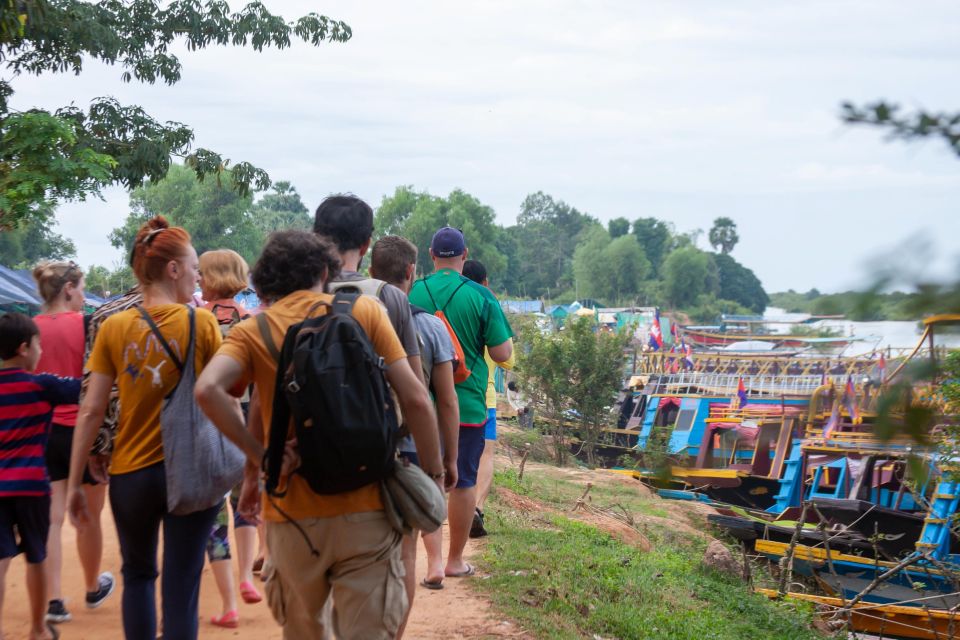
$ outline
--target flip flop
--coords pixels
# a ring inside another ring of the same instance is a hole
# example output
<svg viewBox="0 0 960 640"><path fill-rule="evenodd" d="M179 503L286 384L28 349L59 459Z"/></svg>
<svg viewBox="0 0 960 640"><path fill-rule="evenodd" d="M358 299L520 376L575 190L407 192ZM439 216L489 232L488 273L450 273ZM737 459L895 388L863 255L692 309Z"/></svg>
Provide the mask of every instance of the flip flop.
<svg viewBox="0 0 960 640"><path fill-rule="evenodd" d="M442 579L438 581L432 581L425 579L423 579L420 584L425 588L432 590L440 590L444 588L442 581Z"/></svg>
<svg viewBox="0 0 960 640"><path fill-rule="evenodd" d="M467 568L463 571L455 573L447 573L445 577L458 578L465 577L469 577L474 575L476 571L474 566L469 563L465 563Z"/></svg>
<svg viewBox="0 0 960 640"><path fill-rule="evenodd" d="M237 610L232 610L219 616L213 616L210 621L213 625L225 628L237 628L239 625L239 615Z"/></svg>
<svg viewBox="0 0 960 640"><path fill-rule="evenodd" d="M248 581L242 581L239 586L239 591L244 602L249 604L253 604L262 601L263 597L256 589L252 583Z"/></svg>

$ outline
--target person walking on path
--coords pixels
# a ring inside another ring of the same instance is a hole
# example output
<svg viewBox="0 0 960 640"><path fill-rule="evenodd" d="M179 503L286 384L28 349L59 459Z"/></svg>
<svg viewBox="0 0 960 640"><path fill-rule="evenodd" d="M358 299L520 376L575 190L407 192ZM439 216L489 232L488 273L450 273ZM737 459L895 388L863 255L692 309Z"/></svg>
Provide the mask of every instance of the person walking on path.
<svg viewBox="0 0 960 640"><path fill-rule="evenodd" d="M204 307L214 313L224 338L234 325L251 315L249 311L234 300L235 296L248 287L249 267L237 252L227 249L206 251L199 257L201 294L205 302ZM207 540L207 555L221 599L221 614L211 617L210 622L216 626L228 628L237 628L240 622L232 563L231 548L229 537L229 508L225 500ZM260 602L262 597L253 584L253 567L258 544L256 523L239 516L236 499L238 488L229 496L234 513L234 531L239 570L239 591L244 601L250 604ZM244 394L240 402L245 414L248 403L248 394Z"/></svg>
<svg viewBox="0 0 960 640"><path fill-rule="evenodd" d="M280 483L287 489L283 496L270 496L262 505L269 556L264 568L266 599L276 620L283 626L284 639L327 638L332 632L341 640L393 640L409 605L404 591L399 532L392 528L383 509L379 481L353 490L324 496L313 491L303 475L289 471L296 468L296 444L288 442L287 461ZM262 425L271 426L278 364L271 350L283 342L287 329L309 316L325 314L334 297L324 292L328 281L338 273L339 260L332 245L313 232L285 231L272 234L253 270L252 279L259 297L273 302L266 311L233 327L223 346L199 378L195 393L200 406L220 430L245 452L251 464L261 465L267 441L255 439L233 407L233 393L253 381L259 391ZM386 367L386 377L397 396L420 455L424 471L439 481L443 476L435 414L426 389L411 370L404 351L381 305L374 299L360 295L350 311ZM245 476L240 509L247 516L246 498L258 491L249 474ZM332 594L332 617L321 615Z"/></svg>
<svg viewBox="0 0 960 640"><path fill-rule="evenodd" d="M410 305L405 294L393 285L375 277L366 277L359 273L363 258L371 245L373 229L373 209L359 197L348 195L333 195L325 199L318 207L315 214L314 232L330 241L335 246L341 265L340 273L327 284L327 292L332 293L342 290L351 290L378 298L386 308L388 316L406 354L411 368L417 377L421 377L420 349L416 331L412 319Z"/></svg>
<svg viewBox="0 0 960 640"><path fill-rule="evenodd" d="M0 459L0 615L2 611L7 572L12 558L22 552L26 555L26 585L30 611L30 640L48 640L57 638L59 634L45 619L48 588L45 566L47 540L50 523L50 483L44 460L49 426L56 406L76 405L80 390L80 378L63 378L48 374L33 374L42 353L39 329L31 319L21 313L8 313L0 317L0 447L5 453Z"/></svg>
<svg viewBox="0 0 960 640"><path fill-rule="evenodd" d="M163 637L187 640L197 638L199 589L206 540L220 505L184 515L168 513L160 416L163 402L181 380L174 354L183 359L193 339L196 371L202 371L220 345L222 339L215 317L205 309L195 310L193 336L188 306L199 278L198 258L185 229L170 226L161 215L146 222L137 233L133 250L133 270L143 291L143 306L113 314L100 326L87 367L90 372L88 388L80 408L68 482L68 511L77 528L89 525L91 516L81 482L88 454L101 426L115 380L119 391L119 420L111 459L109 496L119 538L123 574L122 607L124 633L127 640L155 639L157 630L155 589L159 535L162 523L164 542L161 602Z"/></svg>
<svg viewBox="0 0 960 640"><path fill-rule="evenodd" d="M463 349L466 367L471 372L468 378L456 385L460 417L457 464L458 480L456 487L450 494L448 512L450 543L445 572L446 577L470 576L475 569L463 559L463 555L476 507L476 484L479 462L484 446L484 426L487 421L486 399L487 367L482 356L485 346L495 362L506 362L512 354L512 331L495 296L486 288L467 279L461 274L468 252L463 234L457 229L445 227L436 232L431 242L430 253L436 273L414 283L410 293L412 303L432 313L442 311Z"/></svg>
<svg viewBox="0 0 960 640"><path fill-rule="evenodd" d="M512 351L508 360L502 363L495 363L489 354L489 350L484 349L484 357L488 370L488 379L486 392L487 421L484 427L484 446L479 465L477 483L477 503L469 535L470 538L486 537L483 508L492 486L494 470L494 460L497 436L497 393L495 381L497 367L507 370L513 369L514 355ZM489 289L487 271L484 265L476 260L466 260L462 275Z"/></svg>
<svg viewBox="0 0 960 640"><path fill-rule="evenodd" d="M44 304L42 313L33 318L40 332L43 354L37 364L37 372L82 379L83 371L85 337L84 300L84 276L79 266L72 262L49 262L41 262L32 272ZM51 508L46 567L49 595L46 617L48 622L61 623L69 621L72 617L65 605L61 586L62 552L61 534L65 515L66 487L78 408L76 404L55 407L46 452L46 462L51 484ZM106 484L99 482L86 470L83 479L83 486L92 517L90 525L77 531L76 539L78 555L83 572L86 589L85 605L89 608L98 608L112 593L115 586L114 576L109 572L100 573L103 545L100 517L106 494Z"/></svg>
<svg viewBox="0 0 960 640"><path fill-rule="evenodd" d="M417 307L413 312L413 318L421 343L421 358L426 386L432 391L436 407L445 467L449 470L445 479L445 487L449 492L456 484L456 458L459 427L459 410L453 375L452 362L454 358L453 344L441 320ZM373 246L370 270L371 274L395 286L407 296L415 278L417 249L410 241L397 236L385 236ZM442 553L442 527L431 533L422 535L427 555L427 576L419 583L426 588L434 590L443 588L444 569ZM416 572L417 530L403 537L402 554L406 576L406 591L412 607L417 583ZM419 465L413 440L408 436L399 443L400 455Z"/></svg>

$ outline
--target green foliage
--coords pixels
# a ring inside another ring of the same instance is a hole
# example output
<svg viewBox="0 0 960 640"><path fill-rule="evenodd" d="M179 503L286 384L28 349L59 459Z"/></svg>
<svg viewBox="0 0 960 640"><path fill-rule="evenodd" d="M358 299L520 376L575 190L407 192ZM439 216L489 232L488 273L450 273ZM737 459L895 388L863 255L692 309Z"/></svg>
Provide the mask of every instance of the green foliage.
<svg viewBox="0 0 960 640"><path fill-rule="evenodd" d="M641 288L642 282L650 271L650 266L635 236L626 234L611 240L611 235L599 225L586 230L574 253L573 268L577 291L581 298L592 298L604 300L611 304L621 301L633 302Z"/></svg>
<svg viewBox="0 0 960 640"><path fill-rule="evenodd" d="M841 106L841 119L848 124L865 124L885 129L890 139L910 140L929 137L941 138L955 154L960 155L960 113L932 113L921 110L908 115L901 115L899 105L882 101L878 101L861 106L857 106L850 102L844 102Z"/></svg>
<svg viewBox="0 0 960 640"><path fill-rule="evenodd" d="M408 239L418 247L418 273L427 274L434 270L428 250L433 234L444 225L458 228L464 233L470 257L484 263L490 276L492 287L500 286L496 278L507 268L507 259L498 248L500 229L495 225L493 209L461 190L455 189L446 199L423 192L415 192L412 187L404 186L396 189L393 195L384 198L377 210L374 223L377 237L385 235L399 235Z"/></svg>
<svg viewBox="0 0 960 640"><path fill-rule="evenodd" d="M608 226L607 228L611 238L615 239L627 234L630 232L630 222L625 218L620 217L612 219L608 222Z"/></svg>
<svg viewBox="0 0 960 640"><path fill-rule="evenodd" d="M637 237L645 255L652 265L652 273L656 275L660 274L663 261L671 249L673 241L672 227L666 222L650 217L645 218L639 218L633 222L632 234Z"/></svg>
<svg viewBox="0 0 960 640"><path fill-rule="evenodd" d="M189 52L215 45L252 46L257 52L269 47L288 48L296 38L315 46L325 41L344 42L353 35L347 24L312 13L291 22L271 13L258 1L233 14L225 2L185 0L162 3L152 0L89 2L81 0L21 0L0 2L0 61L11 74L82 73L84 62L93 60L122 66L122 80L173 85L181 79L182 65L172 50L183 43ZM270 185L266 172L246 162L234 163L207 149L190 150L194 134L187 126L173 122L160 123L137 106L126 106L109 97L94 99L86 110L71 105L52 112L33 110L21 113L8 109L13 87L7 79L0 83L0 227L14 227L39 215L42 206L99 193L104 186L115 182L131 188L158 181L167 173L171 156L183 157L199 179L214 175L218 184L226 178L241 197Z"/></svg>
<svg viewBox="0 0 960 640"><path fill-rule="evenodd" d="M943 376L944 380L940 387L940 390L944 399L947 412L954 415L960 415L960 351L954 351L947 356L943 365Z"/></svg>
<svg viewBox="0 0 960 640"><path fill-rule="evenodd" d="M32 224L7 231L0 231L0 254L4 266L16 268L31 268L38 262L45 259L60 260L74 257L76 253L74 242L53 231L56 223L52 209L46 206L37 215Z"/></svg>
<svg viewBox="0 0 960 640"><path fill-rule="evenodd" d="M252 213L253 223L264 237L275 231L287 229L297 229L308 230L312 229L313 220L295 187L286 181L278 181L272 185L272 192L265 194L255 203Z"/></svg>
<svg viewBox="0 0 960 640"><path fill-rule="evenodd" d="M710 244L715 250L719 250L723 254L729 254L739 241L739 236L736 230L736 225L733 220L727 217L720 217L715 219L712 227L709 232L708 237Z"/></svg>
<svg viewBox="0 0 960 640"><path fill-rule="evenodd" d="M719 298L706 294L700 294L693 305L683 308L686 313L695 324L711 324L719 322L721 315L750 315L753 311L734 301Z"/></svg>
<svg viewBox="0 0 960 640"><path fill-rule="evenodd" d="M199 253L209 250L225 248L237 251L250 263L255 260L263 244L263 235L254 222L251 195L243 196L212 181L198 182L190 170L181 165L173 164L165 179L158 182L149 182L144 186L133 191L130 196L131 211L121 227L113 230L110 236L111 243L129 254L138 229L149 218L162 213L172 224L182 226L190 232L194 246Z"/></svg>
<svg viewBox="0 0 960 640"><path fill-rule="evenodd" d="M873 290L862 292L849 291L835 294L822 294L815 289L805 293L798 293L792 290L770 294L770 305L782 308L791 313L807 313L815 315L843 315L853 320L862 321L887 320L914 320L926 313L949 311L952 299L960 300L949 286L939 285L919 286L918 291L911 293L898 291L883 293Z"/></svg>
<svg viewBox="0 0 960 640"><path fill-rule="evenodd" d="M684 307L694 304L699 304L700 295L715 295L719 290L719 279L716 265L710 255L692 246L685 246L672 251L664 263L662 272L664 285L664 292L669 302L676 307Z"/></svg>
<svg viewBox="0 0 960 640"><path fill-rule="evenodd" d="M733 258L725 253L713 255L714 262L717 268L720 284L719 297L723 299L733 301L755 313L762 314L769 302L769 298L753 271L743 266Z"/></svg>
<svg viewBox="0 0 960 640"><path fill-rule="evenodd" d="M87 270L85 277L87 291L104 298L124 293L132 287L136 282L131 269L127 264L117 263L112 270L104 266L96 265Z"/></svg>

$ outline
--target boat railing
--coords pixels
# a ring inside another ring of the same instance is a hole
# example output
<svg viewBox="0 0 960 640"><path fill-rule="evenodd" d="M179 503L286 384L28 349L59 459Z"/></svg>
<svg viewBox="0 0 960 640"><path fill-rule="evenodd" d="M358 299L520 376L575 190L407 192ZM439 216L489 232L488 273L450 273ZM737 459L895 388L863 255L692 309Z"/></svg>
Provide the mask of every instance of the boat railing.
<svg viewBox="0 0 960 640"><path fill-rule="evenodd" d="M737 394L742 379L748 397L808 396L826 382L832 382L836 385L845 384L847 378L843 375L810 375L794 376L788 375L744 376L722 373L680 372L651 376L647 386L655 395L674 394L680 395L690 393L732 396Z"/></svg>

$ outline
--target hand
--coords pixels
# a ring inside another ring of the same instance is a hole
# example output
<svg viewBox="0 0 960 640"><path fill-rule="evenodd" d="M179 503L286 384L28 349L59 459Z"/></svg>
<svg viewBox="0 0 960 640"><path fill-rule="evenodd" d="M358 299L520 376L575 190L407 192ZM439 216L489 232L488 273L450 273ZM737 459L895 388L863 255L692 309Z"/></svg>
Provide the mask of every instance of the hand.
<svg viewBox="0 0 960 640"><path fill-rule="evenodd" d="M441 489L448 492L455 488L458 480L458 473L456 460L444 461L445 476L444 477L444 485Z"/></svg>
<svg viewBox="0 0 960 640"><path fill-rule="evenodd" d="M301 459L298 450L298 442L295 437L286 441L284 451L280 475L286 477L298 469L301 464Z"/></svg>
<svg viewBox="0 0 960 640"><path fill-rule="evenodd" d="M238 503L237 510L241 517L256 524L260 524L261 498L257 475L245 474L241 487Z"/></svg>
<svg viewBox="0 0 960 640"><path fill-rule="evenodd" d="M110 454L96 454L90 456L87 463L88 471L92 478L97 482L101 484L107 484L109 480L108 470L110 461Z"/></svg>
<svg viewBox="0 0 960 640"><path fill-rule="evenodd" d="M91 521L91 516L89 511L85 492L81 486L78 486L69 491L68 496L67 507L70 519L72 523L77 529L81 529L87 526Z"/></svg>

